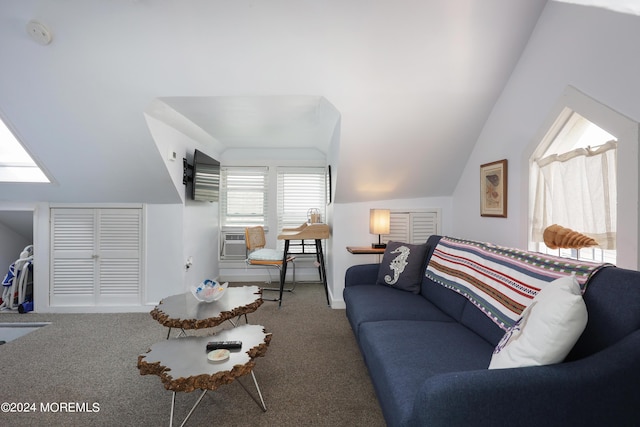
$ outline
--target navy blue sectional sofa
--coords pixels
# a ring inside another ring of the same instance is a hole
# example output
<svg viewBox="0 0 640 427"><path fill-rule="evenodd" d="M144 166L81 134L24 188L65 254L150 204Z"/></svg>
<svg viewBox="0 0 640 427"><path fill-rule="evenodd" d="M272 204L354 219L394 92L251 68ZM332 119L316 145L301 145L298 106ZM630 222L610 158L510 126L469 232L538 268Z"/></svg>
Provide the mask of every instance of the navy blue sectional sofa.
<svg viewBox="0 0 640 427"><path fill-rule="evenodd" d="M393 426L640 426L640 272L610 266L599 270L590 280L584 298L589 313L586 328L564 362L554 365L488 370L492 354L505 332L465 297L424 277L418 294L376 284L379 264L354 265L346 271L344 297L347 315L367 367L387 424ZM428 241L426 266L441 236L431 236Z"/></svg>

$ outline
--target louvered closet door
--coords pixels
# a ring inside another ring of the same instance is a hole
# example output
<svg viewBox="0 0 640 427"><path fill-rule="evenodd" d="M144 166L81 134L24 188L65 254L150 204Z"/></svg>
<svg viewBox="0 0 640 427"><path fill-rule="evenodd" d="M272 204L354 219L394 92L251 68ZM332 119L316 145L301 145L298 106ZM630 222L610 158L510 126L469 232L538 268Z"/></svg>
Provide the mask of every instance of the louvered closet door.
<svg viewBox="0 0 640 427"><path fill-rule="evenodd" d="M100 209L98 213L97 253L98 273L98 287L97 292L98 304L107 305L138 304L140 300L141 278L141 209Z"/></svg>
<svg viewBox="0 0 640 427"><path fill-rule="evenodd" d="M53 208L51 212L51 252L52 260L50 306L136 305L140 303L142 276L142 209L79 209Z"/></svg>
<svg viewBox="0 0 640 427"><path fill-rule="evenodd" d="M391 241L396 241L416 244L420 244L426 242L430 235L439 234L439 218L438 211L397 212L392 211L390 217L390 234L381 236L384 242Z"/></svg>
<svg viewBox="0 0 640 427"><path fill-rule="evenodd" d="M424 243L432 235L439 234L439 220L437 212L413 212L411 215L411 229L410 233L411 239L411 243L418 244Z"/></svg>
<svg viewBox="0 0 640 427"><path fill-rule="evenodd" d="M94 257L95 239L95 213L93 209L51 209L51 276L50 305L55 306L86 306L95 305L96 262Z"/></svg>
<svg viewBox="0 0 640 427"><path fill-rule="evenodd" d="M393 241L410 243L410 217L409 213L392 213L390 217L390 233L387 235L383 235L382 238L384 242Z"/></svg>

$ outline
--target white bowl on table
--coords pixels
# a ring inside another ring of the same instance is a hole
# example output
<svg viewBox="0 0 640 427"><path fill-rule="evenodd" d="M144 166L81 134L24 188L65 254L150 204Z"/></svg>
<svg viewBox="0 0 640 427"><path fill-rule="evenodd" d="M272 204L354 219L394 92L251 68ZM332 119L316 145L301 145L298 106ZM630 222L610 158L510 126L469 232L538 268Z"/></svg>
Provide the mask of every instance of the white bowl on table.
<svg viewBox="0 0 640 427"><path fill-rule="evenodd" d="M223 284L219 284L218 282L207 279L197 285L191 285L191 291L192 295L199 301L204 302L211 302L216 301L222 297L226 291L228 286L228 281Z"/></svg>

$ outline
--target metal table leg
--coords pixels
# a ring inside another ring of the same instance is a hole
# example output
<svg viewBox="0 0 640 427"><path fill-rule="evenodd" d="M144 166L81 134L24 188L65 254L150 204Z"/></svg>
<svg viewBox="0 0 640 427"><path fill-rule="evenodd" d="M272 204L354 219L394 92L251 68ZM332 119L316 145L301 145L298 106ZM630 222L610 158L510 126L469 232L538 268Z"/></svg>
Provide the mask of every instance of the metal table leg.
<svg viewBox="0 0 640 427"><path fill-rule="evenodd" d="M176 338L178 338L182 336L187 336L186 332L185 332L184 328L180 328L180 332L176 336ZM169 327L168 329L167 338L165 339L169 339L170 338L170 334L172 330L172 327Z"/></svg>
<svg viewBox="0 0 640 427"><path fill-rule="evenodd" d="M259 402L249 391L242 382L238 381L238 382L245 390L249 396L253 398L263 411L264 412L268 411L266 405L253 370L250 372L259 398ZM201 394L186 416L182 423L181 422L180 427L184 427L190 417L193 413L204 397L208 390L203 390ZM174 415L175 403L176 392L174 391L172 395L170 419L169 427L172 427Z"/></svg>
<svg viewBox="0 0 640 427"><path fill-rule="evenodd" d="M251 375L259 398L259 402L251 393L241 381L237 381L249 395L261 408L263 412L267 411L266 405L265 403L260 389L254 373L255 372L251 371Z"/></svg>
<svg viewBox="0 0 640 427"><path fill-rule="evenodd" d="M181 427L183 427L186 423L194 411L201 401L204 396L208 390L203 390L202 394L200 396L195 403L180 426Z"/></svg>
<svg viewBox="0 0 640 427"><path fill-rule="evenodd" d="M173 419L175 404L175 398L176 394L175 390L172 394L171 407L170 416L170 420L169 427L172 427L173 423Z"/></svg>

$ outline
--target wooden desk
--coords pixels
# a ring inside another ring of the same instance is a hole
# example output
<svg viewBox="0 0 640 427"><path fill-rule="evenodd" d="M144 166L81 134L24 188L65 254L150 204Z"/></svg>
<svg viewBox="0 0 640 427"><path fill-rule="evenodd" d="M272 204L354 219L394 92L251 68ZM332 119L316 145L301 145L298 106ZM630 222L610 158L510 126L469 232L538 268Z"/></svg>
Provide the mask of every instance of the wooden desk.
<svg viewBox="0 0 640 427"><path fill-rule="evenodd" d="M288 256L289 245L291 240L315 240L316 248L316 256L318 264L319 275L324 287L326 296L327 304L330 305L328 293L328 288L326 274L325 261L322 248L321 240L330 238L330 229L328 224L309 224L305 223L300 226L295 228L283 229L281 233L277 237L278 240L284 240L285 245L284 249L280 280L279 303L279 308L282 303L284 285L286 276L287 264L286 260Z"/></svg>
<svg viewBox="0 0 640 427"><path fill-rule="evenodd" d="M346 248L350 253L355 254L372 254L383 255L385 251L385 248L373 248L369 246L347 246Z"/></svg>

